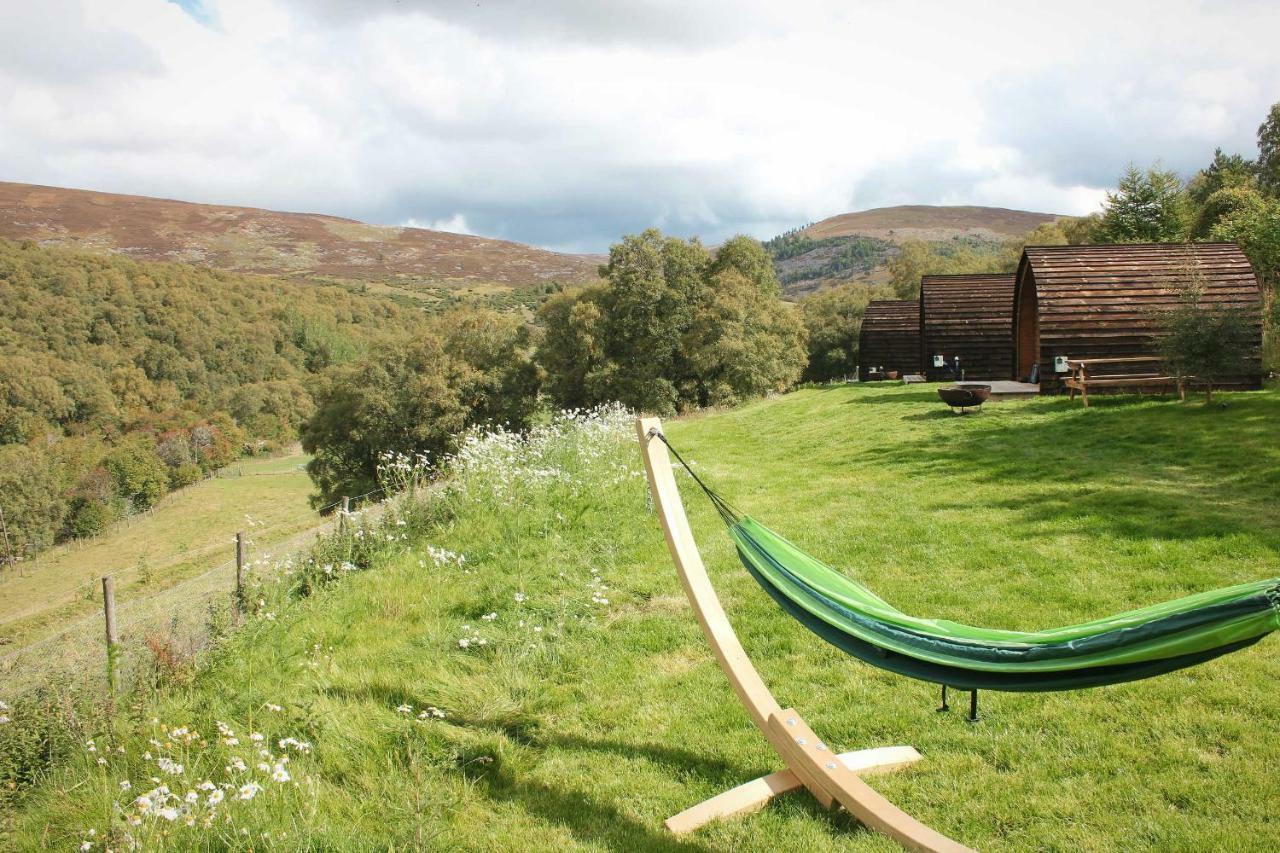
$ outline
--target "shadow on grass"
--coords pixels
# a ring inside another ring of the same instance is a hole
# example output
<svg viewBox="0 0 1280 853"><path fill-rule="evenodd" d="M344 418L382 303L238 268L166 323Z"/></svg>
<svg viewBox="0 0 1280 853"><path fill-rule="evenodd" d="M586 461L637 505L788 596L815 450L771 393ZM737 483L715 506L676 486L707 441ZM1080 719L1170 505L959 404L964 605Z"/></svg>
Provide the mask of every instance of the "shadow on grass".
<svg viewBox="0 0 1280 853"><path fill-rule="evenodd" d="M1137 404L1137 398L1112 398L1090 409L1049 407L1005 417L952 417L949 412L917 413L903 418L927 423L952 419L964 428L934 432L926 426L915 434L865 451L864 459L924 479L951 478L978 484L1008 483L1014 496L993 505L1018 512L1029 524L1071 520L1085 530L1110 532L1123 537L1182 539L1266 531L1274 547L1280 547L1280 518L1275 511L1275 495L1280 494L1280 397L1273 394L1231 394L1225 410L1192 403Z"/></svg>
<svg viewBox="0 0 1280 853"><path fill-rule="evenodd" d="M603 843L610 849L676 851L698 851L711 849L699 843L671 835L661 827L651 827L623 816L613 807L594 802L582 793L552 787L543 783L527 784L515 778L502 768L484 778L491 797L512 802L550 822L566 826L579 840ZM741 770L719 760L711 760L690 751L662 744L641 743L542 733L525 740L533 748L610 753L624 759L642 758L671 770L673 778L683 779L695 776L712 783L712 787L726 790L776 769ZM870 831L845 811L824 809L804 789L785 795L814 819L828 823L834 833L853 834ZM695 805L692 797L687 806Z"/></svg>

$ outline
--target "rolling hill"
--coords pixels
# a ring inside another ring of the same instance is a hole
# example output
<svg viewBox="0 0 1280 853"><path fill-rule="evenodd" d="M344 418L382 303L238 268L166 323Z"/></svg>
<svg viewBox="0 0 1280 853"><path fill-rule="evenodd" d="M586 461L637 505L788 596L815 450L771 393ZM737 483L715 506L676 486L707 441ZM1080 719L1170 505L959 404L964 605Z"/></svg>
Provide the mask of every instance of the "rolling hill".
<svg viewBox="0 0 1280 853"><path fill-rule="evenodd" d="M0 237L124 254L142 260L186 262L234 271L368 284L379 290L389 286L408 295L435 298L457 291L485 294L543 287L551 282L576 283L595 279L600 256L556 253L512 242L406 227L373 225L333 216L192 203L148 197L0 182Z"/></svg>
<svg viewBox="0 0 1280 853"><path fill-rule="evenodd" d="M887 280L887 264L906 240L924 241L943 250L965 248L977 252L998 251L1007 240L1019 239L1039 225L1061 218L1053 214L975 206L937 206L911 205L874 209L837 215L781 235L765 243L774 254L776 270L787 294L794 297L814 292L828 285L848 281L864 281L873 285Z"/></svg>

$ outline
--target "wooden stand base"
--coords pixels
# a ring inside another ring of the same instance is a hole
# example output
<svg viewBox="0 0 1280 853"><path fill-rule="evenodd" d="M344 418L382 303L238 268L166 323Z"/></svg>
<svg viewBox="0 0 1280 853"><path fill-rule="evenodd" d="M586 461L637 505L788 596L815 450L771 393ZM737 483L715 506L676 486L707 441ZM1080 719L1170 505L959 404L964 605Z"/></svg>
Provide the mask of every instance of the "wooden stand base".
<svg viewBox="0 0 1280 853"><path fill-rule="evenodd" d="M804 783L792 770L782 770L745 783L702 802L667 819L664 824L674 835L691 832L713 821L751 813L762 808L775 797L803 787ZM860 775L883 774L912 764L921 758L920 754L911 746L890 746L847 752L834 757L848 769Z"/></svg>

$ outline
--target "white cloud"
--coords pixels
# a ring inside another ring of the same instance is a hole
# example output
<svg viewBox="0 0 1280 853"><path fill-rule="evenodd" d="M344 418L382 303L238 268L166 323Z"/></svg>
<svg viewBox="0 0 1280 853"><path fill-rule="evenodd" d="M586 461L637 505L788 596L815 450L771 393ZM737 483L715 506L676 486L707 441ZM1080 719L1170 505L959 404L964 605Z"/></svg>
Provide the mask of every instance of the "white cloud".
<svg viewBox="0 0 1280 853"><path fill-rule="evenodd" d="M163 0L120 0L107 5L60 0L58 15L18 15L6 21L8 40L22 44L116 45L110 52L14 53L0 61L0 178L341 215L376 222L422 222L564 248L600 250L619 235L653 225L715 241L739 230L765 237L792 225L853 209L901 203L983 203L1071 214L1092 209L1129 158L1189 170L1208 160L1215 145L1252 154L1252 131L1280 90L1280 64L1269 38L1280 29L1280 10L1261 4L1079 2L1063 8L1004 3L982 10L949 3L833 2L691 4L652 0L619 7L582 0L550 0L532 12L513 2L304 3L300 0L206 0L201 5L217 23L210 27Z"/></svg>
<svg viewBox="0 0 1280 853"><path fill-rule="evenodd" d="M411 218L402 223L403 227L432 230L458 234L470 235L476 233L468 226L465 216L459 212L447 218L427 221L422 221Z"/></svg>

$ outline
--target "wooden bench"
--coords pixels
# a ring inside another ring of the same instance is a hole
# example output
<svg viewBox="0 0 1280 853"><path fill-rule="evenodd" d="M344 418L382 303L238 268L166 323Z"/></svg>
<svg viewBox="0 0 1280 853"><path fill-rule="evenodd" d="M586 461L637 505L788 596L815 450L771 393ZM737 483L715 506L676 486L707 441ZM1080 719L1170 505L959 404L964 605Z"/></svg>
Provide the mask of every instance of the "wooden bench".
<svg viewBox="0 0 1280 853"><path fill-rule="evenodd" d="M1084 406L1089 406L1089 389L1124 388L1158 388L1176 390L1180 399L1185 399L1185 384L1183 379L1162 373L1159 369L1162 365L1162 360L1156 357L1126 357L1116 358L1068 359L1070 376L1064 383L1070 391L1070 399L1074 400L1076 391L1080 392ZM1120 365L1132 367L1149 364L1154 369L1149 372L1100 372Z"/></svg>

